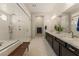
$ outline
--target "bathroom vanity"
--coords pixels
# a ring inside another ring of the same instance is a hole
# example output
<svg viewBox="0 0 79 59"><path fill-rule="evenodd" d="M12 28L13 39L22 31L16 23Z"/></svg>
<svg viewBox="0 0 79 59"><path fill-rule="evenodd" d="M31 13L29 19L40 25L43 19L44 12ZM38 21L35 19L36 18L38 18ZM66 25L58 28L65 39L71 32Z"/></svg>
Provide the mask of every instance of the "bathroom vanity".
<svg viewBox="0 0 79 59"><path fill-rule="evenodd" d="M69 37L68 38L69 34L68 36L62 33L60 34L48 32L46 32L46 36L45 34L46 39L54 51L55 51L56 55L61 56L78 56L79 54L79 39L77 38L78 39ZM65 35L65 36L64 37L64 35Z"/></svg>

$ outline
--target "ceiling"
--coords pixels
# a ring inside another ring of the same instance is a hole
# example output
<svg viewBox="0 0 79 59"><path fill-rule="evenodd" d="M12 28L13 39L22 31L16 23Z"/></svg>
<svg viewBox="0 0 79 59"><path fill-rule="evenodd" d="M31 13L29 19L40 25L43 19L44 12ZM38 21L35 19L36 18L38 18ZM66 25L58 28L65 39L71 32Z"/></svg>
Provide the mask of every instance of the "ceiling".
<svg viewBox="0 0 79 59"><path fill-rule="evenodd" d="M51 13L56 14L60 12L64 9L66 4L64 3L29 3L25 4L32 14L33 13Z"/></svg>
<svg viewBox="0 0 79 59"><path fill-rule="evenodd" d="M72 14L79 11L79 3L77 3L72 6L72 7L65 11L65 13L71 13Z"/></svg>

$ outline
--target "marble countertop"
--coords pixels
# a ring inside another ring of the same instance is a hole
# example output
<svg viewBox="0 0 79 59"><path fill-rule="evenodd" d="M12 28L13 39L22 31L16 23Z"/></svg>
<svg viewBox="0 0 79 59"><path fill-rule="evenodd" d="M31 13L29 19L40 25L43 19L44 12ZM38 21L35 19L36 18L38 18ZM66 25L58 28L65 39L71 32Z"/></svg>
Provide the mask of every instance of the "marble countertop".
<svg viewBox="0 0 79 59"><path fill-rule="evenodd" d="M79 38L74 37L73 39L71 35L72 34L62 32L62 33L59 34L55 32L45 31L52 35L56 37L65 42L77 48L78 50L79 48Z"/></svg>

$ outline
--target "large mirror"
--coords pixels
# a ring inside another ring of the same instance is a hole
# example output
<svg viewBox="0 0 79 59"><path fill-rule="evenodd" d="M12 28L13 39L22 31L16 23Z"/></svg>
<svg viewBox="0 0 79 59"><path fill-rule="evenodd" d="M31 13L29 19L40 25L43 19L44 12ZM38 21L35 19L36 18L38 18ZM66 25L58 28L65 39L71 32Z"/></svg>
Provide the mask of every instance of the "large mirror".
<svg viewBox="0 0 79 59"><path fill-rule="evenodd" d="M73 35L79 36L78 33L79 35L79 16L74 16L76 17L72 17L71 24L71 31L75 34Z"/></svg>

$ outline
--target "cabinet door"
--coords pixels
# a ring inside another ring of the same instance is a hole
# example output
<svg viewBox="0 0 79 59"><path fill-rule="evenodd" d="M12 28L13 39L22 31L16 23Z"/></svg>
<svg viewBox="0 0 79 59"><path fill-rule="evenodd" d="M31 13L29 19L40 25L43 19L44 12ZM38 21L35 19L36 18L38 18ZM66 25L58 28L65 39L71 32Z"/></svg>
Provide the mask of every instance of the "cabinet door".
<svg viewBox="0 0 79 59"><path fill-rule="evenodd" d="M55 39L54 35L53 37L52 35L52 49L53 47L53 43Z"/></svg>
<svg viewBox="0 0 79 59"><path fill-rule="evenodd" d="M68 50L68 49L63 46L62 45L62 49L61 53L62 51L62 56L77 56L72 52Z"/></svg>
<svg viewBox="0 0 79 59"><path fill-rule="evenodd" d="M47 41L49 42L50 37L47 33Z"/></svg>
<svg viewBox="0 0 79 59"><path fill-rule="evenodd" d="M47 32L46 34L46 40L48 41L49 40L49 36Z"/></svg>
<svg viewBox="0 0 79 59"><path fill-rule="evenodd" d="M53 43L53 48L56 54L59 55L59 44L54 38Z"/></svg>
<svg viewBox="0 0 79 59"><path fill-rule="evenodd" d="M46 39L52 48L52 36L50 34L46 33Z"/></svg>
<svg viewBox="0 0 79 59"><path fill-rule="evenodd" d="M45 33L45 39L47 39L47 33Z"/></svg>
<svg viewBox="0 0 79 59"><path fill-rule="evenodd" d="M49 39L49 43L52 48L52 37L50 35Z"/></svg>

